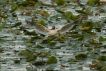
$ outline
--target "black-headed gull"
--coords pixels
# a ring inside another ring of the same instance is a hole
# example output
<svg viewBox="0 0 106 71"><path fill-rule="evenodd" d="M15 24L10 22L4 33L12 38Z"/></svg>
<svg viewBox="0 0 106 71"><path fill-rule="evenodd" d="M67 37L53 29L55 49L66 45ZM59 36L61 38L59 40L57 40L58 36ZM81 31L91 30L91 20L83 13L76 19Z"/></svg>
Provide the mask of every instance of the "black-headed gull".
<svg viewBox="0 0 106 71"><path fill-rule="evenodd" d="M48 28L44 26L31 21L26 20L26 23L29 24L34 25L36 29L39 33L44 34L44 35L47 34L50 36L53 36L59 33L64 33L69 30L73 27L73 25L80 23L81 23L82 19L83 18L79 18L79 19L73 22L74 23L69 23L57 29L57 28L54 27L56 26L52 26L52 29L48 29Z"/></svg>

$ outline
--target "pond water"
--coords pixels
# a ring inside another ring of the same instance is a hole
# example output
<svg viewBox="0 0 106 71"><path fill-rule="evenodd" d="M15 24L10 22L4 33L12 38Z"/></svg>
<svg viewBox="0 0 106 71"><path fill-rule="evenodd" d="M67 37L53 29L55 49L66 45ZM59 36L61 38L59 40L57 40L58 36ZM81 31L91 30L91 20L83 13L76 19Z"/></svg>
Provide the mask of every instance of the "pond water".
<svg viewBox="0 0 106 71"><path fill-rule="evenodd" d="M0 31L0 71L99 71L98 66L104 66L106 67L106 58L105 59L104 57L104 61L99 61L99 65L93 67L89 65L91 64L92 66L92 61L97 60L98 60L99 56L106 56L106 41L101 41L99 40L104 40L106 36L106 26L105 28L106 20L106 5L96 6L92 6L84 5L85 8L90 8L93 13L92 15L87 15L88 17L88 19L84 20L85 22L89 21L98 23L95 23L101 25L99 26L101 31L99 32L95 31L95 26L93 26L92 31L97 34L93 36L89 33L89 32L77 29L82 27L82 25L78 25L75 29L78 33L81 38L83 33L84 37L82 40L78 40L79 36L78 38L72 38L70 32L64 36L60 35L61 38L62 36L62 39L57 36L55 37L46 37L42 38L40 33L36 31L35 27L30 25L25 22L26 19L31 21L32 17L37 21L38 20L43 20L43 22L45 22L47 27L51 28L51 26L56 25L56 28L60 27L67 23L67 19L62 17L64 16L60 13L55 10L58 9L61 11L70 11L74 14L72 15L77 15L81 14L75 11L78 10L82 10L83 7L78 5L77 3L71 2L74 0L68 0L66 1L70 1L70 5L65 7L63 6L49 7L51 6L42 5L39 4L34 6L34 8L30 7L32 6L26 7L21 7L13 12L11 13L10 11L4 12L2 11L5 10L11 10L11 6L15 4L17 3L15 2L21 2L21 0L14 0L11 2L12 0L6 0L11 3L5 4L6 1L2 0L0 0L0 10L0 14L6 15L9 17L5 19L5 18L0 21L0 25L5 22L6 22L6 24L4 28ZM34 11L38 11L36 10L43 10L47 11L50 16L48 17L42 16L42 12L38 12L38 14ZM51 0L39 0L46 4L50 4L51 5ZM86 4L88 0L80 0L81 4ZM27 31L20 30L20 27L25 27ZM50 63L48 61L50 57L54 58ZM79 54L85 54L78 58L76 56ZM20 15L24 10L25 12L25 14L24 15ZM87 41L92 41L95 40L95 42L88 43ZM22 24L18 26L14 24L20 24L19 22L23 23ZM17 16L18 17L14 17L13 14L14 12ZM33 32L34 29L36 32L35 34L29 32ZM100 10L104 10L105 12L103 12L99 13L100 11ZM103 39L99 39L101 35L103 37ZM95 13L98 13L100 14L99 15L95 15ZM88 50L88 48L92 48L92 50ZM0 20L1 18L3 16L0 16ZM31 13L29 12L31 9ZM72 18L71 21L72 22L73 22ZM83 56L85 56L84 58L83 60ZM96 63L98 62L94 62L94 64ZM55 2L54 5L56 5ZM3 1L3 4L1 4L2 3ZM87 59L86 57L87 54ZM106 68L105 69L103 70L106 70ZM28 10L28 14L27 12Z"/></svg>

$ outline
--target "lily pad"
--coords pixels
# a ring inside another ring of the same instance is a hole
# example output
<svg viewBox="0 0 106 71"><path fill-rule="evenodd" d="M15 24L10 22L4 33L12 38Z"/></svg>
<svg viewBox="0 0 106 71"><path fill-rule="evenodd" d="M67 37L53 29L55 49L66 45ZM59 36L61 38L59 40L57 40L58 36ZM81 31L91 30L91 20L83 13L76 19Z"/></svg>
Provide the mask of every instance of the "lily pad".
<svg viewBox="0 0 106 71"><path fill-rule="evenodd" d="M9 17L8 16L3 14L0 14L0 17L5 19Z"/></svg>
<svg viewBox="0 0 106 71"><path fill-rule="evenodd" d="M31 56L27 58L26 61L26 62L30 62L36 60L36 57L35 56Z"/></svg>
<svg viewBox="0 0 106 71"><path fill-rule="evenodd" d="M5 27L6 23L7 22L2 22L4 23L0 24L0 31Z"/></svg>
<svg viewBox="0 0 106 71"><path fill-rule="evenodd" d="M44 65L46 62L44 61L35 61L37 62L33 63L33 65L38 66Z"/></svg>
<svg viewBox="0 0 106 71"><path fill-rule="evenodd" d="M100 56L99 55L98 60L102 61L106 61L106 56Z"/></svg>
<svg viewBox="0 0 106 71"><path fill-rule="evenodd" d="M74 20L74 21L79 18L72 13L73 12L67 11L69 12L65 12L63 15L69 23L71 21L69 20Z"/></svg>
<svg viewBox="0 0 106 71"><path fill-rule="evenodd" d="M104 66L99 70L102 71L106 71L106 66Z"/></svg>
<svg viewBox="0 0 106 71"><path fill-rule="evenodd" d="M12 13L13 12L18 8L16 4L14 5L12 5L10 12Z"/></svg>
<svg viewBox="0 0 106 71"><path fill-rule="evenodd" d="M39 14L46 18L50 16L50 15L47 11L41 10L36 10L35 13Z"/></svg>
<svg viewBox="0 0 106 71"><path fill-rule="evenodd" d="M86 22L81 23L83 29L88 32L91 32L94 26L94 23L90 21ZM84 28L85 27L87 28Z"/></svg>
<svg viewBox="0 0 106 71"><path fill-rule="evenodd" d="M39 20L38 22L37 20L37 23L42 25L45 26L46 26L46 24L43 20Z"/></svg>
<svg viewBox="0 0 106 71"><path fill-rule="evenodd" d="M93 6L97 4L99 4L99 0L88 0L87 4L91 6Z"/></svg>
<svg viewBox="0 0 106 71"><path fill-rule="evenodd" d="M89 47L86 49L89 51L93 50L93 48Z"/></svg>
<svg viewBox="0 0 106 71"><path fill-rule="evenodd" d="M74 57L78 60L83 60L87 58L87 54L79 54Z"/></svg>
<svg viewBox="0 0 106 71"><path fill-rule="evenodd" d="M58 42L54 42L52 41L48 43L50 46L56 46L54 45Z"/></svg>
<svg viewBox="0 0 106 71"><path fill-rule="evenodd" d="M69 62L78 62L78 60L70 58L68 61Z"/></svg>
<svg viewBox="0 0 106 71"><path fill-rule="evenodd" d="M30 5L33 6L37 3L34 1L21 1L23 2L19 2L18 5L21 6L25 6L23 7L28 6Z"/></svg>
<svg viewBox="0 0 106 71"><path fill-rule="evenodd" d="M22 56L27 56L28 57L32 55L32 52L28 50L23 50L18 54Z"/></svg>
<svg viewBox="0 0 106 71"><path fill-rule="evenodd" d="M6 40L1 38L0 39L0 43L5 42L6 42Z"/></svg>
<svg viewBox="0 0 106 71"><path fill-rule="evenodd" d="M48 37L44 39L41 43L43 44L47 44L51 41L55 39L55 37Z"/></svg>
<svg viewBox="0 0 106 71"><path fill-rule="evenodd" d="M93 14L93 12L90 8L86 8L83 10L76 10L76 12L84 14L91 15Z"/></svg>
<svg viewBox="0 0 106 71"><path fill-rule="evenodd" d="M13 27L17 27L21 25L22 23L23 22L19 22L15 23L12 27L11 25L12 29Z"/></svg>
<svg viewBox="0 0 106 71"><path fill-rule="evenodd" d="M57 5L64 5L65 4L65 0L57 0L55 1Z"/></svg>
<svg viewBox="0 0 106 71"><path fill-rule="evenodd" d="M104 37L100 36L99 39L99 41L105 41L106 39Z"/></svg>
<svg viewBox="0 0 106 71"><path fill-rule="evenodd" d="M30 43L27 44L28 47L32 47L32 44Z"/></svg>
<svg viewBox="0 0 106 71"><path fill-rule="evenodd" d="M33 36L37 35L35 31L36 30L31 31L31 32L27 30L24 30L24 34L27 35L31 35L29 36L33 35Z"/></svg>
<svg viewBox="0 0 106 71"><path fill-rule="evenodd" d="M48 58L47 63L52 64L53 63L57 63L57 58L54 56L52 56Z"/></svg>
<svg viewBox="0 0 106 71"><path fill-rule="evenodd" d="M37 54L41 57L46 57L50 56L50 53L48 52L41 52Z"/></svg>
<svg viewBox="0 0 106 71"><path fill-rule="evenodd" d="M35 46L35 48L44 48L44 47L38 44L38 45Z"/></svg>
<svg viewBox="0 0 106 71"><path fill-rule="evenodd" d="M88 41L92 44L98 44L98 42L96 40L92 39Z"/></svg>
<svg viewBox="0 0 106 71"><path fill-rule="evenodd" d="M19 64L20 62L20 60L14 60L14 63Z"/></svg>
<svg viewBox="0 0 106 71"><path fill-rule="evenodd" d="M1 47L0 49L0 53L2 53L4 51Z"/></svg>

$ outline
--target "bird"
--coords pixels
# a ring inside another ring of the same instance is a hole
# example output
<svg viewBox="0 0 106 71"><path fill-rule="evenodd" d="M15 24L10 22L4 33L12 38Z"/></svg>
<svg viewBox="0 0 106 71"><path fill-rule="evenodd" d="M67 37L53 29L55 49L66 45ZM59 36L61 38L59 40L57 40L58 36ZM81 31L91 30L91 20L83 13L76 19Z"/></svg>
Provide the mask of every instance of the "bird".
<svg viewBox="0 0 106 71"><path fill-rule="evenodd" d="M54 26L53 25L51 29L50 29L40 24L34 23L36 22L26 20L26 23L31 25L35 26L35 29L40 33L45 35L46 34L50 35L48 36L53 36L58 34L59 33L64 33L71 29L74 25L82 22L82 17L72 23L65 24L65 25L59 28L57 28Z"/></svg>

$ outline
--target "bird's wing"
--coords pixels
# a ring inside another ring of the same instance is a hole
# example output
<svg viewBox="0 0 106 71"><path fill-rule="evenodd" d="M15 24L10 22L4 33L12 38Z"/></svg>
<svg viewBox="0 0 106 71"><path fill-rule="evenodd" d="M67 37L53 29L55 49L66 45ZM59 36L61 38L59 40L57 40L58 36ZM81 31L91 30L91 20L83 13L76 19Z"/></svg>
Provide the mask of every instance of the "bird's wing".
<svg viewBox="0 0 106 71"><path fill-rule="evenodd" d="M77 20L72 23L67 24L63 26L58 29L59 33L63 33L71 29L74 25L82 22L82 18L81 18Z"/></svg>
<svg viewBox="0 0 106 71"><path fill-rule="evenodd" d="M36 29L39 33L44 34L48 33L49 29L44 26L31 21L26 20L27 24L34 25Z"/></svg>

